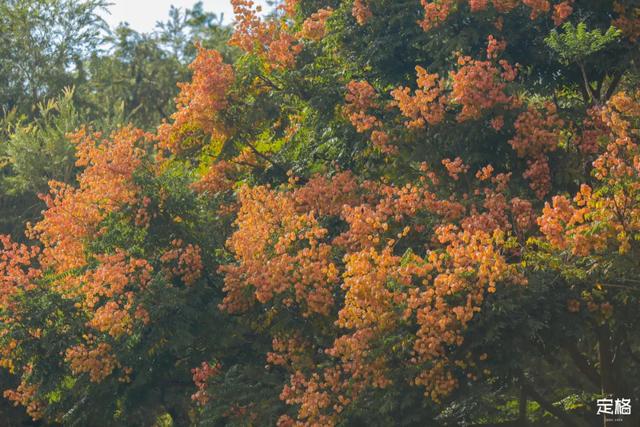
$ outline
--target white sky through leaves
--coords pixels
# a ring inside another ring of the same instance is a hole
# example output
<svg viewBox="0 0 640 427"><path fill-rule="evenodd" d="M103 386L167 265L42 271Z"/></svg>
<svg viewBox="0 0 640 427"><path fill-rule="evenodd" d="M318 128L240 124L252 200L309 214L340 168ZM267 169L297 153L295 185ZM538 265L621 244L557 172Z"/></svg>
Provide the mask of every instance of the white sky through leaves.
<svg viewBox="0 0 640 427"><path fill-rule="evenodd" d="M131 28L139 32L149 32L153 30L157 21L163 21L168 19L168 13L171 5L182 8L190 8L197 0L111 0L112 6L109 7L110 14L103 14L103 17L112 28L125 21L129 23ZM230 23L233 19L233 14L231 5L229 0L203 0L204 9L218 14L224 13L225 22ZM256 0L256 3L266 6L266 0Z"/></svg>

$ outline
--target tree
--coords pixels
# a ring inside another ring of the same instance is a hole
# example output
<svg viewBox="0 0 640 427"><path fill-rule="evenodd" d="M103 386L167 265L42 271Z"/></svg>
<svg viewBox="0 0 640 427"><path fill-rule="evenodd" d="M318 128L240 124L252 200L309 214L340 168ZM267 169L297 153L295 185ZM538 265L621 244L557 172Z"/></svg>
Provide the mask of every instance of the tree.
<svg viewBox="0 0 640 427"><path fill-rule="evenodd" d="M68 0L47 1L43 0L7 0L0 5L0 74L2 78L0 97L0 104L5 112L15 109L21 114L30 114L32 107L45 100L59 95L65 87L73 86L83 79L83 70L82 63L88 52L98 50L106 25L98 14L105 9L107 3L101 0L74 1Z"/></svg>
<svg viewBox="0 0 640 427"><path fill-rule="evenodd" d="M76 184L52 183L43 218L29 230L32 241L20 245L4 237L0 268L3 364L18 374L22 382L5 396L25 406L34 417L66 424L103 422L126 425L171 422L175 425L603 425L593 408L596 398L637 396L639 342L632 333L637 319L637 221L640 127L637 6L630 1L408 0L286 1L277 13L263 20L250 0L233 0L236 22L230 44L243 52L232 65L219 51L198 46L190 80L180 85L175 113L152 134L126 126L107 136L84 129L75 135L78 175ZM629 425L637 424L636 414L624 418Z"/></svg>
<svg viewBox="0 0 640 427"><path fill-rule="evenodd" d="M112 110L124 102L125 121L146 129L153 129L164 120L167 120L174 110L174 99L178 92L177 82L189 79L189 71L187 66L195 57L197 44L222 50L229 61L233 60L234 54L232 49L224 47L229 36L228 31L214 15L204 12L201 3L196 3L193 9L182 10L175 8L170 9L170 21L159 23L155 31L148 34L140 34L125 25L116 28L106 39L107 52L95 51L85 63L86 81L78 87L81 102L97 117L114 114Z"/></svg>

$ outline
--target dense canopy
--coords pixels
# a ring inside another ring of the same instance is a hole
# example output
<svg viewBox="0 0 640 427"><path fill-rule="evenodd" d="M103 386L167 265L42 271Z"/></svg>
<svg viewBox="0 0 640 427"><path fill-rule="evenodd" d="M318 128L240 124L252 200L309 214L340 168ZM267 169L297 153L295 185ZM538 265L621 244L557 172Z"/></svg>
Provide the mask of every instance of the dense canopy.
<svg viewBox="0 0 640 427"><path fill-rule="evenodd" d="M42 425L187 426L557 426L639 425L638 409L614 424L596 413L597 398L625 398L640 403L640 127L640 4L629 0L285 0L265 18L251 0L232 0L236 19L231 33L198 6L182 16L179 11L153 35L140 35L123 26L111 38L115 50L78 59L76 69L60 66L78 85L37 114L22 108L48 94L49 83L19 99L18 76L2 88L0 99L10 98L0 146L0 203L11 202L0 239L0 363L5 397ZM78 35L76 58L91 44L91 21ZM54 163L33 157L44 149L56 154ZM28 200L43 210L17 215ZM13 70L10 59L0 59L0 70ZM101 3L76 1L91 11Z"/></svg>

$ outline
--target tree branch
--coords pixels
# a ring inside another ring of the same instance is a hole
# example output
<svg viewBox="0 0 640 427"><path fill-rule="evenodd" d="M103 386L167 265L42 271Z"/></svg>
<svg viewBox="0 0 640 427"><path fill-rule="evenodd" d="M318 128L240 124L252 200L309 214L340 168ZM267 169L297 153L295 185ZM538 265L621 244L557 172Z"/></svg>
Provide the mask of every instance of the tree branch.
<svg viewBox="0 0 640 427"><path fill-rule="evenodd" d="M591 382L596 388L600 387L600 377L596 370L592 367L588 360L579 350L576 343L572 341L570 341L563 346L568 353L578 369Z"/></svg>
<svg viewBox="0 0 640 427"><path fill-rule="evenodd" d="M618 72L614 77L605 94L604 99L605 102L609 100L614 93L618 86L622 78L623 74L622 72Z"/></svg>
<svg viewBox="0 0 640 427"><path fill-rule="evenodd" d="M584 87L590 98L592 102L596 104L596 105L600 105L600 100L594 95L593 90L589 82L584 65L582 63L578 63L579 69L580 69L583 80Z"/></svg>
<svg viewBox="0 0 640 427"><path fill-rule="evenodd" d="M524 376L524 374L520 373L519 377L521 385L528 395L534 400L545 410L553 415L561 421L567 426L572 427L577 427L577 424L573 420L567 413L555 406L550 402L546 400L543 396L534 389L532 385L528 382Z"/></svg>

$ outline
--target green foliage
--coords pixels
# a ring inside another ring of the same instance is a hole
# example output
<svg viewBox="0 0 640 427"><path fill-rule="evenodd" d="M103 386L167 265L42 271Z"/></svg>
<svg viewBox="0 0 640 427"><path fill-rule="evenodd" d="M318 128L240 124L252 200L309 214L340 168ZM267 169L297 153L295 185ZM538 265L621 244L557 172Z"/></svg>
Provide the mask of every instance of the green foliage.
<svg viewBox="0 0 640 427"><path fill-rule="evenodd" d="M124 25L108 33L95 14L103 2L31 1L0 3L0 76L7 76L0 86L0 101L8 107L0 131L0 231L24 242L23 222L39 220L43 205L38 198L54 179L76 187L79 170L68 134L85 124L106 134L128 123L150 131L175 112L176 83L191 79L188 65L197 53L194 42L219 50L234 69L235 83L225 90L225 107L218 111L221 135L212 135L189 121L182 129L186 151L170 153L154 141L141 147L140 165L126 183L135 188L135 201L109 211L89 234L79 238L87 265L54 276L49 265L32 285L11 296L19 320L0 327L0 346L20 344L13 359L38 387L37 398L46 403L45 420L71 426L234 426L275 425L282 413L295 417L297 408L278 397L295 369L266 362L265 355L274 350L273 340L294 331L311 344L299 371L307 377L340 364L328 350L337 338L354 331L335 322L348 293L341 281L330 291L334 302L327 315L304 314L299 302L253 304L243 312L230 314L220 306L228 292L220 266L238 265L230 237L242 225L238 213L240 188L262 185L270 191L297 192L317 174L330 177L345 169L356 177L360 220L378 208L376 185L390 193L406 187L405 199L390 197L380 216L411 203L417 181L428 189L434 205L389 217L390 253L401 269L418 269L414 259L432 254L439 258L424 265L450 262L455 257L435 235L436 228L448 222L466 230L495 227L508 236L498 249L499 258L526 275L527 285L499 282L486 291L460 337L439 350L450 362L455 391L436 400L415 383L417 373L434 362L418 361L415 348L419 335L417 318L433 315L432 307L406 312L409 297L384 315L401 318L392 328L378 330L355 365L383 357L390 381L388 387L367 386L341 409L338 426L495 425L559 425L556 408L577 424L592 417L592 401L602 393L600 346L616 337L615 369L629 371L618 390L633 396L638 390L637 295L638 251L577 256L569 249L559 250L541 236L536 220L553 195L575 194L578 184L589 183L596 151L582 152L583 136L594 129L587 111L595 104L601 108L618 88L638 89L637 48L611 24L611 1L584 0L571 3L576 10L561 30L551 30L550 17L532 19L530 7L521 3L506 15L492 7L472 13L467 2L459 2L434 30L425 31L416 24L423 17L425 2L414 0L370 0L371 18L361 26L352 15L353 1L299 0L295 16L268 15L275 28L297 35L310 15L326 5L334 8L322 39L294 41L301 50L291 68L274 66L267 54L243 53L225 44L232 31L199 3L185 11L172 7L169 20L145 35ZM401 85L416 90L416 65L440 77L443 91L450 95L453 84L485 87L502 80L500 59L519 65L518 78L505 84L509 105L492 105L475 118L459 120L460 100L449 98L443 121L411 129L389 93ZM103 257L120 253L149 264L151 280L129 283L149 322L140 314L128 333L114 335L87 324L94 312L104 307L108 290L101 289L97 305L86 308L72 291L55 289L61 282L74 289L94 284L69 281L104 265ZM376 103L365 112L377 119L396 149L391 155L376 148L367 132L357 132L345 110L348 84L366 80L374 90ZM98 341L109 345L119 364L114 374L94 382L86 371L73 372L64 352L87 343L87 330ZM171 270L165 256L179 243L201 248L201 273L192 284ZM321 244L329 244L352 228L345 214L324 215L299 202L294 214L317 218L323 230ZM481 274L463 261L447 280L460 280L464 289L443 294L437 304L474 305L469 289ZM522 159L509 144L523 126L528 137L551 134L553 148ZM542 155L552 170L549 195L535 198L524 173ZM384 278L383 291L424 293L438 288L432 277ZM529 108L543 111L543 119L563 118L558 134L514 123ZM360 251L358 242L332 246L329 258L344 280L345 254ZM195 186L220 167L232 184L219 191L198 191ZM453 77L466 64L461 54L496 67L495 76L474 68L468 80ZM308 204L334 203L341 188L297 193L292 198L318 197ZM223 367L198 390L193 370L205 362ZM449 179L443 160L461 157L470 170ZM48 18L59 34L71 33L65 46L40 34ZM499 58L487 59L487 40L490 35L507 42ZM528 202L530 228L521 227L511 203ZM569 311L568 302L582 298L598 305L578 312ZM491 163L495 176L480 182L475 173ZM4 372L0 386L15 389L18 381ZM611 315L599 314L608 298L617 307ZM609 224L595 223L587 238L607 230ZM596 150L603 150L611 135L599 133ZM193 403L196 390L209 393L209 401ZM358 387L362 378L345 378L345 388ZM288 249L288 256L310 246L304 242ZM35 35L43 36L35 50L26 45ZM500 192L492 189L507 175L511 179ZM447 204L459 203L460 211L447 216ZM597 194L610 197L617 189L604 186ZM458 318L430 325L444 330ZM277 285L265 271L262 286ZM432 185L424 167L441 179ZM278 226L300 220L277 217ZM269 228L271 244L282 237ZM500 117L505 126L494 126L492 119ZM258 222L264 211L250 212ZM88 183L104 190L104 181ZM244 289L253 296L254 283Z"/></svg>
<svg viewBox="0 0 640 427"><path fill-rule="evenodd" d="M16 108L21 114L31 114L31 108L46 99L57 96L64 88L76 85L84 79L83 60L89 52L99 48L103 35L107 28L99 13L105 9L108 2L101 0L8 0L0 3L0 73L2 84L0 88L0 105L5 112Z"/></svg>
<svg viewBox="0 0 640 427"><path fill-rule="evenodd" d="M546 44L551 48L558 57L561 63L568 65L574 63L581 63L588 57L604 49L609 45L619 40L622 32L611 25L604 33L597 28L588 32L586 22L580 22L576 27L570 22L566 22L562 27L563 32L561 33L554 29L545 40Z"/></svg>
<svg viewBox="0 0 640 427"><path fill-rule="evenodd" d="M76 104L74 89L65 89L60 97L43 102L37 105L33 118L29 120L25 117L16 118L10 115L6 117L0 135L0 230L20 235L19 227L37 218L44 206L39 196L48 192L50 181L73 183L77 172L75 164L75 148L67 136L86 124L90 115ZM99 120L92 120L92 126L99 131L110 132L122 123L122 109L114 109L112 116L104 116Z"/></svg>
<svg viewBox="0 0 640 427"><path fill-rule="evenodd" d="M9 174L2 177L0 187L4 193L10 196L20 195L27 192L42 193L47 191L49 179L64 182L71 182L75 174L74 166L75 160L73 147L67 139L67 134L74 131L82 124L82 120L74 104L72 90L67 90L60 98L43 103L38 106L38 113L35 119L31 121L20 120L8 126L8 138L0 146L0 151L3 163L10 168Z"/></svg>

